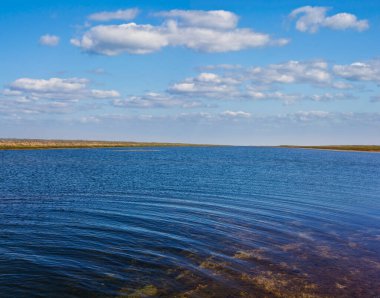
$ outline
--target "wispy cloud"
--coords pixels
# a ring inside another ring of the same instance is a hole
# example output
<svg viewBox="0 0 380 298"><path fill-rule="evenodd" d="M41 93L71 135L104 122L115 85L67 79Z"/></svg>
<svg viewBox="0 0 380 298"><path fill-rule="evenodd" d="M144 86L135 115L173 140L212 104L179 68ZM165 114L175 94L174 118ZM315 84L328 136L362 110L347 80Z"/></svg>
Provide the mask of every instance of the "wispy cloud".
<svg viewBox="0 0 380 298"><path fill-rule="evenodd" d="M88 16L88 19L92 21L103 22L111 21L115 20L124 21L128 21L133 19L137 17L139 10L136 8L132 8L130 9L121 10L113 11L104 11L95 13Z"/></svg>
<svg viewBox="0 0 380 298"><path fill-rule="evenodd" d="M271 115L254 114L246 111L237 111L227 110L220 112L201 112L183 113L163 115L155 115L145 114L137 115L115 114L106 114L94 116L88 116L88 122L98 122L119 121L123 120L128 121L157 122L167 124L173 121L179 123L183 121L194 123L231 123L231 121L244 123L248 125L280 127L284 125L300 125L311 126L319 124L326 125L352 125L356 124L373 125L380 125L380 113L372 112L367 113L353 112L335 112L320 110L304 110L288 113L282 113Z"/></svg>
<svg viewBox="0 0 380 298"><path fill-rule="evenodd" d="M222 112L220 115L225 117L234 119L241 118L249 118L251 117L251 113L242 111L232 111L229 110Z"/></svg>
<svg viewBox="0 0 380 298"><path fill-rule="evenodd" d="M155 108L169 108L176 107L187 108L206 107L203 103L199 101L186 99L182 98L177 98L169 94L164 94L149 92L141 96L131 96L125 99L116 99L112 102L115 107L136 108L142 109Z"/></svg>
<svg viewBox="0 0 380 298"><path fill-rule="evenodd" d="M39 42L41 45L53 47L58 45L60 41L60 39L59 37L55 35L46 34L42 36L41 36L39 40Z"/></svg>
<svg viewBox="0 0 380 298"><path fill-rule="evenodd" d="M221 10L206 11L198 10L177 10L163 11L155 14L156 16L160 16L176 20L181 26L188 27L208 28L224 30L232 29L236 28L239 18L237 15L229 11Z"/></svg>

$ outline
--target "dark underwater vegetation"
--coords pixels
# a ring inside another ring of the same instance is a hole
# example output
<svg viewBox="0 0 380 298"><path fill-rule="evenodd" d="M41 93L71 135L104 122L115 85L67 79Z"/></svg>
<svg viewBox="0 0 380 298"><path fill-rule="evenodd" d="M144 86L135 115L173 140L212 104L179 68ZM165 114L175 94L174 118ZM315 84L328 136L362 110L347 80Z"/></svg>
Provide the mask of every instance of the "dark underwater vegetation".
<svg viewBox="0 0 380 298"><path fill-rule="evenodd" d="M166 147L153 150L130 148L0 151L0 297L380 297L380 155L362 152L343 152L278 148L226 147Z"/></svg>

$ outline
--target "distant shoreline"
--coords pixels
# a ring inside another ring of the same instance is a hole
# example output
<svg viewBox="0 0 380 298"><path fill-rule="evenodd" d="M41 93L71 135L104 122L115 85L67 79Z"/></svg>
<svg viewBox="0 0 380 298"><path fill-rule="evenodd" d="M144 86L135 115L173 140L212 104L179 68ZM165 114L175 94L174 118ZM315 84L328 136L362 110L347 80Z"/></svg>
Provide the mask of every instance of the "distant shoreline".
<svg viewBox="0 0 380 298"><path fill-rule="evenodd" d="M53 140L31 139L0 139L0 150L33 150L56 149L69 149L112 148L130 148L153 147L208 147L215 146L217 145L199 144L173 143L145 142L128 142L106 141L95 141L73 140Z"/></svg>
<svg viewBox="0 0 380 298"><path fill-rule="evenodd" d="M34 139L0 139L0 150L33 150L68 149L73 149L120 148L165 147L226 147L231 147L228 145L199 144L179 143L169 143L151 142L103 141L81 140L56 140ZM297 149L318 150L358 152L380 153L380 145L335 145L311 146L279 145L281 146L258 146L256 147L281 148Z"/></svg>
<svg viewBox="0 0 380 298"><path fill-rule="evenodd" d="M298 146L286 145L282 145L277 147L278 148L300 149L313 150L322 150L335 151L346 152L344 151L351 152L361 152L376 153L380 153L380 145L343 145L321 146Z"/></svg>

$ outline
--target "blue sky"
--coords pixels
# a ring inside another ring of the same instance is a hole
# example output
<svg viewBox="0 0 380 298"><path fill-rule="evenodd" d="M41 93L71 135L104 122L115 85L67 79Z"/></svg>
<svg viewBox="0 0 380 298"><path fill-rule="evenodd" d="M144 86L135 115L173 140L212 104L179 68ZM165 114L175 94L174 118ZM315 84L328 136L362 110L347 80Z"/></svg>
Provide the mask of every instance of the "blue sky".
<svg viewBox="0 0 380 298"><path fill-rule="evenodd" d="M162 1L38 1L2 0L0 14L0 137L86 139L183 142L252 145L303 144L380 144L380 3L376 1Z"/></svg>

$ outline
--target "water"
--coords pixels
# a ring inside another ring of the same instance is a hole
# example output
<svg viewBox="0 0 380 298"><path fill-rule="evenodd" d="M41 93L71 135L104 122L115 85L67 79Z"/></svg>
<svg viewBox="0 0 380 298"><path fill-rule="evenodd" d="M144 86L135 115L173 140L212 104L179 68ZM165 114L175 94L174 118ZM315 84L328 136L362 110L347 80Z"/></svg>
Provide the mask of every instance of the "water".
<svg viewBox="0 0 380 298"><path fill-rule="evenodd" d="M221 148L158 148L154 150L130 149L85 149L10 151L0 151L0 297L269 297L380 297L380 154L368 153L266 148L225 147Z"/></svg>

